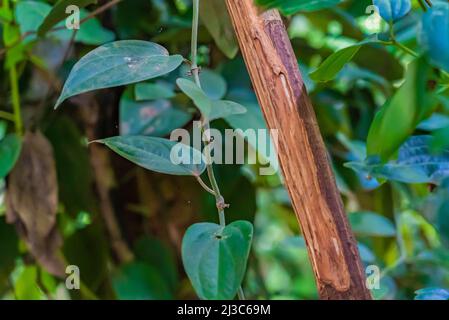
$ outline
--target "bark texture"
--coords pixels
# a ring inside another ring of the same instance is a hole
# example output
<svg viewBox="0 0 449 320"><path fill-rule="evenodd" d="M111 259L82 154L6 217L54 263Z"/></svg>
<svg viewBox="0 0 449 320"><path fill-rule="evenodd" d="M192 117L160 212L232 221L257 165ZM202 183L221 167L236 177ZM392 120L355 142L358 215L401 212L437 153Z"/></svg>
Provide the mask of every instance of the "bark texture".
<svg viewBox="0 0 449 320"><path fill-rule="evenodd" d="M279 142L277 146L280 164L293 207L303 231L321 299L371 299L370 293L366 287L363 269L355 240L350 227L334 177L312 105L305 88L293 50L284 25L278 12L274 10L263 12L256 8L253 0L226 0L228 10L257 96L269 128L278 130Z"/></svg>

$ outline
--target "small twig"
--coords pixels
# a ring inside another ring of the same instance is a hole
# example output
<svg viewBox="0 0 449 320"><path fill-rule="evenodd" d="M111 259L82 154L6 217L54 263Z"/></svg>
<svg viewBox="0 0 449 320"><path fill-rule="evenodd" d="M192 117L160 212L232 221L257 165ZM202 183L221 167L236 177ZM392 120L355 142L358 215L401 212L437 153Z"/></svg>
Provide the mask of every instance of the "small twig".
<svg viewBox="0 0 449 320"><path fill-rule="evenodd" d="M213 190L209 187L207 185L201 178L200 176L196 176L196 179L201 186L208 192L215 196L215 194L214 190Z"/></svg>

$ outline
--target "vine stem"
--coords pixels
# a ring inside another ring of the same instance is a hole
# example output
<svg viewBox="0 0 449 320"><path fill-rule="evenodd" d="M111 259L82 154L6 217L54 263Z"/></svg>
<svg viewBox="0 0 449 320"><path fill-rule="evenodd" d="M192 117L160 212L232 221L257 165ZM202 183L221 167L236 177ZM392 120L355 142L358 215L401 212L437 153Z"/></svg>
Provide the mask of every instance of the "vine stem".
<svg viewBox="0 0 449 320"><path fill-rule="evenodd" d="M11 97L13 109L13 114L16 132L19 136L21 136L23 131L23 126L21 114L20 99L19 87L16 64L12 65L9 71L10 79L11 93Z"/></svg>
<svg viewBox="0 0 449 320"><path fill-rule="evenodd" d="M198 87L201 88L201 83L199 75L199 67L197 63L198 51L198 39L199 17L199 12L200 0L193 0L193 15L192 28L191 51L191 72L195 82ZM224 209L228 206L221 194L219 186L215 176L210 153L208 149L205 153L206 159L206 168L208 177L210 181L213 193L215 196L216 203L219 219L220 226L225 227L226 225L225 214ZM202 123L202 133L208 133L210 128L210 123L206 116L202 113L201 125ZM241 285L238 290L238 296L240 300L246 300ZM206 150L211 142L210 138L208 135L205 140Z"/></svg>

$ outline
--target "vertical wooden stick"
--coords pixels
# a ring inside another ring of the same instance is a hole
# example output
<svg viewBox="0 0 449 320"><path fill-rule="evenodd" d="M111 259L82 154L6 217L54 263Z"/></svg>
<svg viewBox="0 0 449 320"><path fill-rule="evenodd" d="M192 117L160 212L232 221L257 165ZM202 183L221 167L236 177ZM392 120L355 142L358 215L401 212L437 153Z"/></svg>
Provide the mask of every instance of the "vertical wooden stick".
<svg viewBox="0 0 449 320"><path fill-rule="evenodd" d="M253 0L226 0L227 5L248 70L260 104L269 128L278 130L279 137L278 152L281 167L294 209L302 229L315 275L320 297L324 299L371 299L370 293L366 287L364 273L358 251L329 162L328 156L317 123L312 104L307 94L288 35L278 12L274 10L262 13L255 7Z"/></svg>

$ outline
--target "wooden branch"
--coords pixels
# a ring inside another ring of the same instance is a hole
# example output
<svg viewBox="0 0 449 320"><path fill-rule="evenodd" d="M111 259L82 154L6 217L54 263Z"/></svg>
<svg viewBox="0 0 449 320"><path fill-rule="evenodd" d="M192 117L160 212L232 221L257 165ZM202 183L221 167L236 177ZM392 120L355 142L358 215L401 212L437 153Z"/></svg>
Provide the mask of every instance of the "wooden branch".
<svg viewBox="0 0 449 320"><path fill-rule="evenodd" d="M311 102L307 94L291 44L279 13L274 10L262 13L256 8L252 0L226 0L227 5L249 73L269 129L277 129L279 134L278 155L286 186L289 192L293 207L301 226L307 246L321 299L371 299L371 295L365 285L365 278L357 247L349 225L330 165Z"/></svg>

